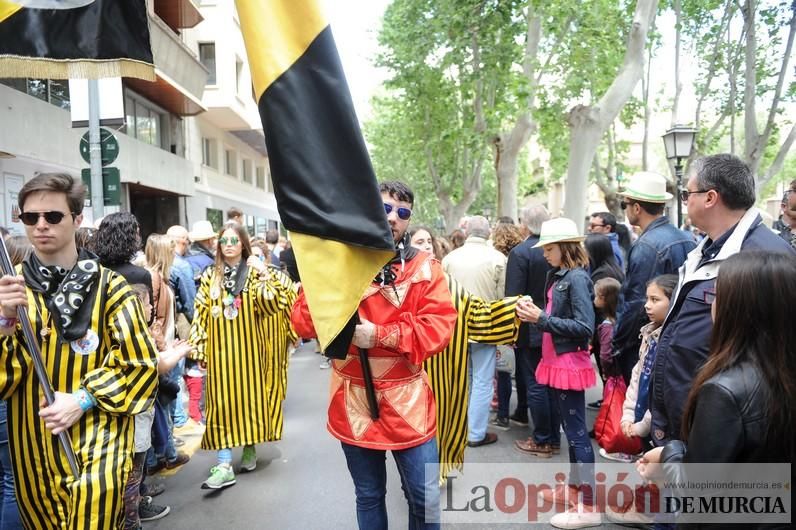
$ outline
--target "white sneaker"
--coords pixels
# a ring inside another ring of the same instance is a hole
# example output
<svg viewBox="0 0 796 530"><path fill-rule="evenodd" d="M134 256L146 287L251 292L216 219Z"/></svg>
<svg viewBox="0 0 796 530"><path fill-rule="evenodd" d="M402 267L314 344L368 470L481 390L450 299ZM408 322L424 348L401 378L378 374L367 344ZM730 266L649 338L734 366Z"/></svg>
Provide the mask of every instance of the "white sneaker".
<svg viewBox="0 0 796 530"><path fill-rule="evenodd" d="M623 453L608 453L604 448L600 448L599 451L600 456L605 459L625 463L631 463L636 460L636 456Z"/></svg>
<svg viewBox="0 0 796 530"><path fill-rule="evenodd" d="M647 514L641 513L636 510L635 503L634 502L622 512L622 508L618 508L607 506L605 510L606 518L610 521L618 524L645 527L654 523L653 518Z"/></svg>
<svg viewBox="0 0 796 530"><path fill-rule="evenodd" d="M550 523L553 527L564 529L576 529L600 526L602 523L602 516L599 510L596 506L585 506L579 503L577 507L573 508L566 512L557 514L551 518Z"/></svg>

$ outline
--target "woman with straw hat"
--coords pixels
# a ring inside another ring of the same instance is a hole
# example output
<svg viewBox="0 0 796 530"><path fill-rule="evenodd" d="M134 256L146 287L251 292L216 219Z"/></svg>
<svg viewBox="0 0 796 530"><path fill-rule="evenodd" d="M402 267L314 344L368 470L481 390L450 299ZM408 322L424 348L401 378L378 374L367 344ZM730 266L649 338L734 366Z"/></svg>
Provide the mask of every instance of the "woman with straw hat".
<svg viewBox="0 0 796 530"><path fill-rule="evenodd" d="M539 242L534 246L543 248L545 258L553 268L548 273L542 310L531 301L519 300L517 312L520 319L537 325L542 332L542 359L535 372L537 382L550 386L559 410L550 412L559 415L568 440L571 468L568 484L560 484L553 489L542 490L538 495L547 502L563 503L569 511L555 515L551 520L552 525L559 528L582 528L601 524L601 515L594 506L594 457L585 417L585 390L596 384L596 376L590 360L589 343L594 329L593 286L587 269L589 264L582 242L585 238L579 234L576 224L571 219L559 218L543 222ZM539 446L530 439L517 448L525 453L548 458L552 455L552 448L546 444Z"/></svg>

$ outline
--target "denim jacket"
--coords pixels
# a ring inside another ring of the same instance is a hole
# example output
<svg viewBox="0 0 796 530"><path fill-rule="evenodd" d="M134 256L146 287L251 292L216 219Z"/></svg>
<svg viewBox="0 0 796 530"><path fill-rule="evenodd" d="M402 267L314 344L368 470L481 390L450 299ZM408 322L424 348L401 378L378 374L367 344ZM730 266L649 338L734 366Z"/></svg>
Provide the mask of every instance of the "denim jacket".
<svg viewBox="0 0 796 530"><path fill-rule="evenodd" d="M640 343L639 331L646 322L646 317L643 308L646 297L646 285L652 279L663 274L676 274L680 266L684 263L689 252L696 247L696 243L691 235L673 226L666 217L659 217L648 226L628 252L626 276L620 295L614 338L614 354L637 356Z"/></svg>
<svg viewBox="0 0 796 530"><path fill-rule="evenodd" d="M542 331L551 333L556 354L561 354L588 349L590 340L594 331L593 284L587 271L581 267L573 269L553 269L547 273L545 293L554 282L552 293L552 312L548 315L545 311L540 315L537 325Z"/></svg>

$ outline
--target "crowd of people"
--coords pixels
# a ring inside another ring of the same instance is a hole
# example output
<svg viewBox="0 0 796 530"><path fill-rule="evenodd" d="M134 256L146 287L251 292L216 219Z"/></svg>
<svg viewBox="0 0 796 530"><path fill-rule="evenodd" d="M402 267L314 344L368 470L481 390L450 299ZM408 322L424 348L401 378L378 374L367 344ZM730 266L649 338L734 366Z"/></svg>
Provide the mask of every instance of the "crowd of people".
<svg viewBox="0 0 796 530"><path fill-rule="evenodd" d="M653 467L660 462L793 462L795 330L786 319L796 293L796 180L782 200L782 217L773 229L766 226L755 205L755 182L747 165L733 155L706 156L692 164L685 189L676 198L666 191L666 178L646 171L634 174L620 193L626 224L609 212L596 212L581 220L552 217L543 205L523 209L519 221L470 216L447 238L412 222L414 192L403 182L384 182L379 187L396 252L364 293L347 358L327 360L330 382L327 429L340 443L355 491L357 521L361 529L387 529L385 453L392 452L407 500L411 528L439 528L441 484L464 466L465 452L498 442L498 431L525 429L527 434L513 443L519 462L543 461L561 453L563 432L571 468L567 480L539 493L542 500L563 507L550 521L557 528L584 528L610 521L666 527L635 502L597 509L594 493L596 453L606 460L634 463L640 475L652 480ZM206 220L142 237L137 219L128 212L109 214L94 228L81 228L84 186L66 174L41 174L26 183L19 194L19 211L27 235L4 238L16 274L0 277L0 528L141 528L141 522L165 517L170 511L153 500L167 485L152 478L163 469L177 469L189 461L178 432L187 426L202 432L201 447L218 455L201 488L222 489L236 484L236 474L257 468L256 445L281 439L289 357L299 341L316 337L291 245L275 231L251 239L238 209L230 209L227 222L217 230ZM600 409L601 401L586 404L586 389L620 380L626 390L621 416L621 434L639 449L624 454L596 447L585 409ZM672 199L684 201L693 232L672 225L665 211ZM55 399L42 401L34 363L38 354L51 381ZM76 476L55 434L67 433L79 468ZM371 410L362 362L368 363L379 414ZM26 309L36 344L29 344L16 310ZM241 461L233 465L232 448L243 447Z"/></svg>

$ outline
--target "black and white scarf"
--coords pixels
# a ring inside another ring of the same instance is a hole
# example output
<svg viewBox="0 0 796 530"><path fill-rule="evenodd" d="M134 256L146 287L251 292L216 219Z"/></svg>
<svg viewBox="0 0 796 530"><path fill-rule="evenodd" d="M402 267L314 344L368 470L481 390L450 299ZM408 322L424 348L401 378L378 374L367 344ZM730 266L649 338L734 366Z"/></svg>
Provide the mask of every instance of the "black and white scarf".
<svg viewBox="0 0 796 530"><path fill-rule="evenodd" d="M222 286L225 292L235 297L239 295L245 286L248 273L248 266L245 260L242 259L237 266L230 266L225 263L224 266L224 276L222 282Z"/></svg>
<svg viewBox="0 0 796 530"><path fill-rule="evenodd" d="M95 285L99 282L100 270L97 256L81 247L76 265L69 271L57 266L45 266L33 253L23 263L22 269L26 284L34 291L44 295L48 310L52 313L55 326L60 336L67 341L73 341L84 337L90 325L93 302L96 295Z"/></svg>

